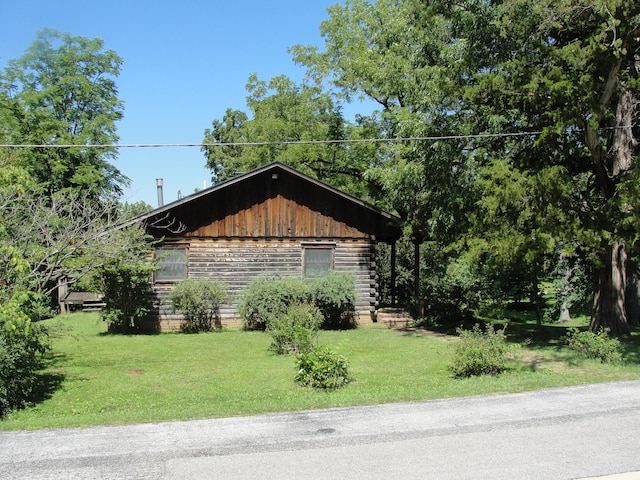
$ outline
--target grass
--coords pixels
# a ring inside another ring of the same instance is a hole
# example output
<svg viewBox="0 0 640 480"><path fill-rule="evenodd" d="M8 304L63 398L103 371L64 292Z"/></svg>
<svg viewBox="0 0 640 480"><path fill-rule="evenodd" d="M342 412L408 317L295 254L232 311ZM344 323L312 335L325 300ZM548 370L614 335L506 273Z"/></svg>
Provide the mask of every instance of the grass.
<svg viewBox="0 0 640 480"><path fill-rule="evenodd" d="M268 350L271 337L261 332L228 331L194 335L171 333L149 336L126 336L108 335L104 324L95 313L75 313L46 321L52 333L53 354L48 358L34 406L13 412L0 421L0 430L36 429L212 418L300 410L524 391L552 387L640 378L639 335L635 334L623 343L627 362L621 365L608 365L577 359L561 342L565 327L550 325L540 327L524 322L510 323L507 333L514 348L508 371L500 376L453 379L449 371L454 337L423 330L394 330L378 324L366 325L354 330L321 332L320 343L327 344L348 359L354 381L343 389L327 392L300 387L294 383L295 365L293 357L276 355Z"/></svg>

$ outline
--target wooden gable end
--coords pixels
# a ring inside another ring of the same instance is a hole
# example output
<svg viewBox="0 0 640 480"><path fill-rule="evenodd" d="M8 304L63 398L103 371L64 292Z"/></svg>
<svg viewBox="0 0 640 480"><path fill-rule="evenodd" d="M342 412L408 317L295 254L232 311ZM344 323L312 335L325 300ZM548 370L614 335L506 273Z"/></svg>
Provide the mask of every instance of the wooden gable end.
<svg viewBox="0 0 640 480"><path fill-rule="evenodd" d="M168 238L172 236L210 238L232 237L257 238L355 238L386 237L393 228L389 226L390 219L367 207L288 170L275 168L264 171L210 192L191 201L182 203L169 210L166 221L182 226L176 231L158 229L158 233ZM153 218L146 224L153 226Z"/></svg>

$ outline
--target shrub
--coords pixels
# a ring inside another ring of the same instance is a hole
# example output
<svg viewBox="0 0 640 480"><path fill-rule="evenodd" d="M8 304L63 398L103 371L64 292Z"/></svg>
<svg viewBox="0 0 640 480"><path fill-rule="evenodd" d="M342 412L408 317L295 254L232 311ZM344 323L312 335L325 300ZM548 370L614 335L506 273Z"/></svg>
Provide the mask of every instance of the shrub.
<svg viewBox="0 0 640 480"><path fill-rule="evenodd" d="M621 346L619 340L609 337L605 331L594 333L590 331L579 331L575 328L568 329L567 339L568 347L584 358L593 359L598 359L603 363L615 363L621 361L622 357L620 350Z"/></svg>
<svg viewBox="0 0 640 480"><path fill-rule="evenodd" d="M505 370L505 355L508 350L505 334L505 328L496 331L492 324L488 324L483 332L477 323L471 330L457 329L460 339L454 350L454 359L451 369L456 378L487 374L499 374Z"/></svg>
<svg viewBox="0 0 640 480"><path fill-rule="evenodd" d="M351 381L347 361L343 356L337 354L325 346L321 346L313 350L299 353L296 358L298 371L295 378L296 382L304 386L321 389L337 389L343 387Z"/></svg>
<svg viewBox="0 0 640 480"><path fill-rule="evenodd" d="M259 277L252 281L242 293L238 305L240 314L243 319L243 329L248 330L265 330L272 319L286 315L289 305L304 303L308 300L307 286L302 279L294 277Z"/></svg>
<svg viewBox="0 0 640 480"><path fill-rule="evenodd" d="M181 327L184 332L193 333L210 331L216 328L221 328L219 305L224 302L226 295L226 286L223 282L207 279L187 279L178 283L172 291L169 296L173 309L181 311L184 316L185 321Z"/></svg>
<svg viewBox="0 0 640 480"><path fill-rule="evenodd" d="M16 408L24 406L34 389L37 379L37 372L41 367L41 357L49 348L46 330L37 324L33 324L29 318L16 303L11 302L0 306L0 366L0 417Z"/></svg>
<svg viewBox="0 0 640 480"><path fill-rule="evenodd" d="M267 327L267 331L272 337L272 343L270 348L278 354L296 353L305 352L313 349L317 336L318 329L323 317L315 305L306 304L294 304L289 307L286 314L271 319Z"/></svg>
<svg viewBox="0 0 640 480"><path fill-rule="evenodd" d="M329 272L328 275L311 280L305 280L295 277L261 277L252 281L243 292L239 300L239 311L243 321L243 328L247 330L265 330L273 319L280 318L287 313L289 306L302 303L312 303L318 308L324 319L320 328L333 329L356 327L354 303L356 299L355 282L351 274Z"/></svg>
<svg viewBox="0 0 640 480"><path fill-rule="evenodd" d="M154 268L153 264L141 260L137 263L132 263L117 260L106 263L100 270L100 289L104 295L105 308L101 312L101 318L107 322L109 333L142 333L150 330L154 330L153 326L145 322L152 307L152 289L149 279Z"/></svg>
<svg viewBox="0 0 640 480"><path fill-rule="evenodd" d="M345 329L354 328L357 326L355 314L355 303L357 298L355 286L355 281L353 275L346 273L338 273L331 271L326 276L315 278L310 285L310 293L311 301L318 307L324 318L322 325L322 329Z"/></svg>

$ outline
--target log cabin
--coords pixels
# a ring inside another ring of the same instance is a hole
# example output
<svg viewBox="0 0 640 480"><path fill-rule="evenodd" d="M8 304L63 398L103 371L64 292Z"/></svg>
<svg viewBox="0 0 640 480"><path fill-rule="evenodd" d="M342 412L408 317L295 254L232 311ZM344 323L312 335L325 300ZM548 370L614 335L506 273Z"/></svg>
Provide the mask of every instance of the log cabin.
<svg viewBox="0 0 640 480"><path fill-rule="evenodd" d="M162 241L155 247L160 266L153 278L154 305L153 320L159 324L161 330L174 330L182 324L182 317L171 310L168 296L174 285L185 278L210 278L223 281L228 289L228 303L221 307L222 326L237 326L241 323L237 307L237 298L250 281L260 276L285 276L314 277L328 271L351 272L356 280L357 302L355 306L359 322L374 320L379 298L375 251L377 242L394 244L400 235L399 218L279 162L274 162L158 208L138 217L150 235Z"/></svg>

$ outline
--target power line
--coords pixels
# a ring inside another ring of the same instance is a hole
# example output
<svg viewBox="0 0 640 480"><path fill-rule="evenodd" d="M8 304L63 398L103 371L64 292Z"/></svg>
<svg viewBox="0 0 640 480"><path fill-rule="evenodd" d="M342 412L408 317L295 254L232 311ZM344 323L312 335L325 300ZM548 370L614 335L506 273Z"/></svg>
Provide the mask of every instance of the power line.
<svg viewBox="0 0 640 480"><path fill-rule="evenodd" d="M42 148L46 149L55 148L155 148L178 147L227 147L250 146L291 145L335 144L364 143L398 143L412 141L430 141L453 140L488 138L512 137L523 136L535 136L540 135L542 131L533 131L531 132L496 133L461 135L428 136L416 137L384 138L349 139L333 140L311 140L289 141L243 142L215 143L170 143L128 144L33 144L0 144L0 148Z"/></svg>

